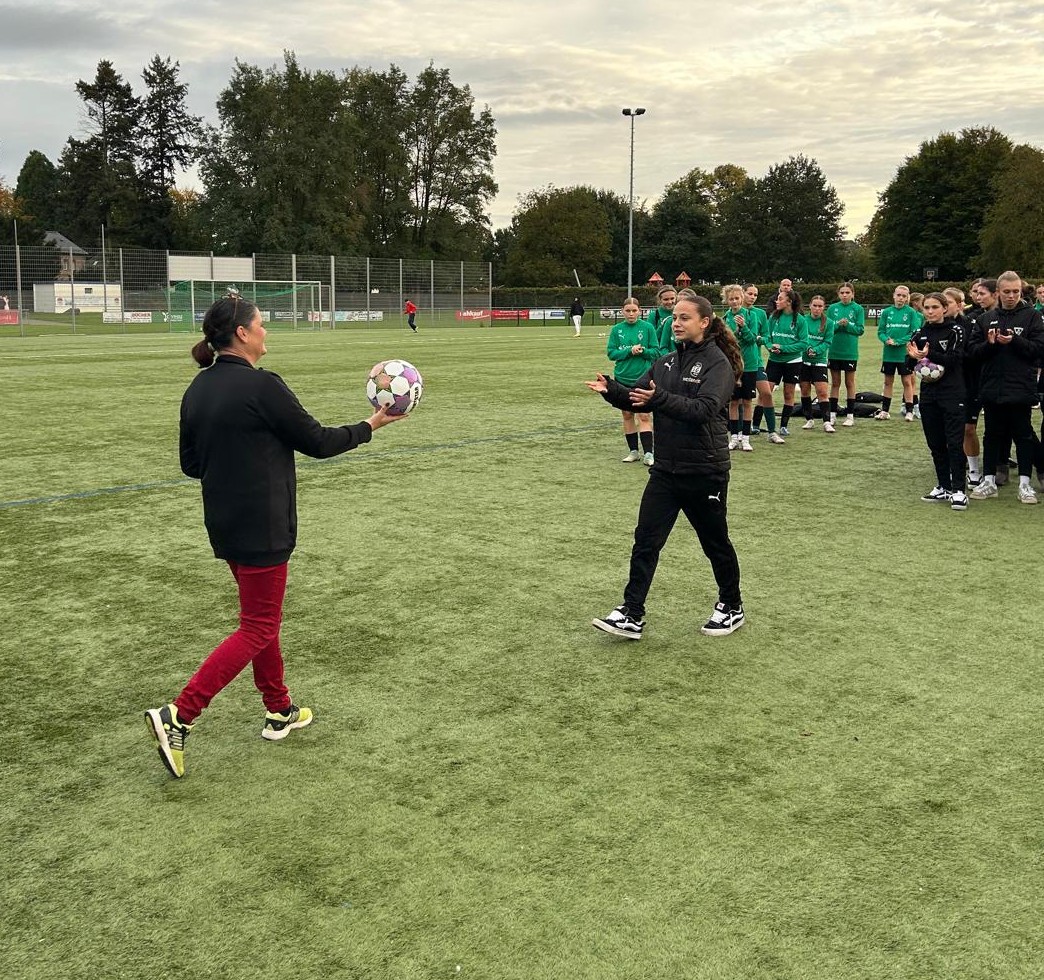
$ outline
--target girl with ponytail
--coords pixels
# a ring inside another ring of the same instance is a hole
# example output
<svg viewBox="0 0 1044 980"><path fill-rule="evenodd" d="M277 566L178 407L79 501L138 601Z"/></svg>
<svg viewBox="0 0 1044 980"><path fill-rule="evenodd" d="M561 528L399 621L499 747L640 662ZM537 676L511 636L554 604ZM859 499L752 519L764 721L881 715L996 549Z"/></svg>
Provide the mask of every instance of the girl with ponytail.
<svg viewBox="0 0 1044 980"><path fill-rule="evenodd" d="M700 632L713 636L728 635L743 625L739 562L727 531L727 503L730 461L728 445L728 405L744 363L735 338L705 298L683 288L673 309L672 333L677 349L659 358L631 388L601 374L585 384L616 408L653 412L658 447L639 510L623 603L604 617L591 621L597 629L627 639L640 640L644 629L645 602L661 552L680 512L685 514L710 561L717 585L718 601Z"/></svg>

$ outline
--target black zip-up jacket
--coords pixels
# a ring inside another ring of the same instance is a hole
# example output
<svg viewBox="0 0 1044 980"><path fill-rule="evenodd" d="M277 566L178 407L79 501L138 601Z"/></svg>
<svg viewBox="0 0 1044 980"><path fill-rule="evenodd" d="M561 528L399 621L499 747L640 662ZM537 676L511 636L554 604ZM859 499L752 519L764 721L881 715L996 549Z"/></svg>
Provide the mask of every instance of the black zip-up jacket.
<svg viewBox="0 0 1044 980"><path fill-rule="evenodd" d="M982 314L976 321L967 345L967 358L980 365L979 397L983 403L1010 404L1031 404L1037 400L1037 366L1044 357L1044 323L1039 312L1021 300L1013 309L1006 310L999 306ZM988 331L992 329L1012 335L1010 344L988 343Z"/></svg>
<svg viewBox="0 0 1044 980"><path fill-rule="evenodd" d="M911 341L919 350L928 347L928 360L945 368L942 377L935 381L921 380L920 396L921 402L959 401L965 397L964 361L965 334L961 323L957 318L946 317L940 324L933 324L925 321L912 336ZM912 368L917 360L907 355L907 365Z"/></svg>
<svg viewBox="0 0 1044 980"><path fill-rule="evenodd" d="M710 338L698 343L684 342L675 351L657 360L634 387L648 389L651 381L655 383L656 393L647 408L655 416L655 450L653 468L669 473L703 475L725 475L731 467L728 447L728 405L737 380L727 357ZM602 397L615 407L629 411L637 411L628 399L629 390L614 380L607 378L608 390Z"/></svg>
<svg viewBox="0 0 1044 980"><path fill-rule="evenodd" d="M308 413L278 375L256 368L238 356L221 354L210 368L200 371L183 395L180 416L180 464L186 476L201 479L205 524L216 557L251 566L265 567L285 563L295 548L297 534L295 450L318 459L335 456L370 441L373 432L366 422L340 427L324 427Z"/></svg>

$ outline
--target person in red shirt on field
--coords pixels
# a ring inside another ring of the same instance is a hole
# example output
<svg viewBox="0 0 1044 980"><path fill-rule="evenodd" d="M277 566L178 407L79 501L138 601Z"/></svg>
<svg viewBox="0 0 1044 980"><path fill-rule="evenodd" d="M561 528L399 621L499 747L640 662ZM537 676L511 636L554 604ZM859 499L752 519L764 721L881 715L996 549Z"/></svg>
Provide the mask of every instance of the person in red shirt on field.
<svg viewBox="0 0 1044 980"><path fill-rule="evenodd" d="M407 300L405 304L405 311L407 315L408 325L412 331L416 332L417 328L415 322L415 318L418 308L411 300Z"/></svg>

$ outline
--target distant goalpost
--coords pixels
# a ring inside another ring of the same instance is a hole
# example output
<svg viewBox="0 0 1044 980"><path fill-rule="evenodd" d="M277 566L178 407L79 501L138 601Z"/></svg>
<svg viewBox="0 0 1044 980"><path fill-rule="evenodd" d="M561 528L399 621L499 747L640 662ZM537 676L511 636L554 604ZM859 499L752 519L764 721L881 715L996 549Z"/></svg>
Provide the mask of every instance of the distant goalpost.
<svg viewBox="0 0 1044 980"><path fill-rule="evenodd" d="M317 280L277 281L248 280L239 283L207 279L186 279L170 282L167 299L169 312L175 314L188 314L186 321L191 324L201 322L205 312L210 305L234 291L257 306L265 323L290 326L296 329L299 324L306 324L313 329L320 329L324 321L331 321L330 287Z"/></svg>

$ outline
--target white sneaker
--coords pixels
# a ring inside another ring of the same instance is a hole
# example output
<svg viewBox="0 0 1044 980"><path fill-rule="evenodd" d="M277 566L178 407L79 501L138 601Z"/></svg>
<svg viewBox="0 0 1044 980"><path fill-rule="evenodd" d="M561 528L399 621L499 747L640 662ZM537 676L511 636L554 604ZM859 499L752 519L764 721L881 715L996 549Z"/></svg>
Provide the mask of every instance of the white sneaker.
<svg viewBox="0 0 1044 980"><path fill-rule="evenodd" d="M1020 503L1027 504L1037 504L1038 500L1036 492L1031 485L1025 484L1019 486L1018 495L1018 499Z"/></svg>
<svg viewBox="0 0 1044 980"><path fill-rule="evenodd" d="M620 462L629 463L637 462L642 458L642 454L637 450L631 450Z"/></svg>
<svg viewBox="0 0 1044 980"><path fill-rule="evenodd" d="M919 403L913 406L913 418L916 420L920 420L921 418L920 406Z"/></svg>
<svg viewBox="0 0 1044 980"><path fill-rule="evenodd" d="M846 417L842 425L844 427L853 427L855 423L854 415L850 414L846 416Z"/></svg>
<svg viewBox="0 0 1044 980"><path fill-rule="evenodd" d="M975 499L986 499L998 496L998 489L995 483L984 478L971 492L969 496Z"/></svg>
<svg viewBox="0 0 1044 980"><path fill-rule="evenodd" d="M909 412L904 415L904 420L911 423L915 421L918 416L913 412Z"/></svg>
<svg viewBox="0 0 1044 980"><path fill-rule="evenodd" d="M872 417L876 420L889 420L891 417L889 412L882 409L879 409Z"/></svg>
<svg viewBox="0 0 1044 980"><path fill-rule="evenodd" d="M770 443L777 444L785 444L785 439L776 431L769 433L768 440Z"/></svg>
<svg viewBox="0 0 1044 980"><path fill-rule="evenodd" d="M738 449L740 445L740 434L732 434L729 440L728 449L731 451Z"/></svg>
<svg viewBox="0 0 1044 980"><path fill-rule="evenodd" d="M643 457L642 462L647 466L652 466L654 462L654 456L652 452L646 452Z"/></svg>
<svg viewBox="0 0 1044 980"><path fill-rule="evenodd" d="M744 452L753 452L754 448L751 443L749 437L741 437L740 449Z"/></svg>
<svg viewBox="0 0 1044 980"><path fill-rule="evenodd" d="M808 419L801 428L804 430L811 430L815 428L815 423L813 419Z"/></svg>
<svg viewBox="0 0 1044 980"><path fill-rule="evenodd" d="M931 490L923 495L920 500L927 502L946 502L950 500L951 494L940 486L936 486Z"/></svg>
<svg viewBox="0 0 1044 980"><path fill-rule="evenodd" d="M968 506L968 495L962 491L957 491L950 497L950 505L952 510L966 510Z"/></svg>
<svg viewBox="0 0 1044 980"><path fill-rule="evenodd" d="M823 427L824 433L835 433L836 429L832 422L826 422Z"/></svg>

